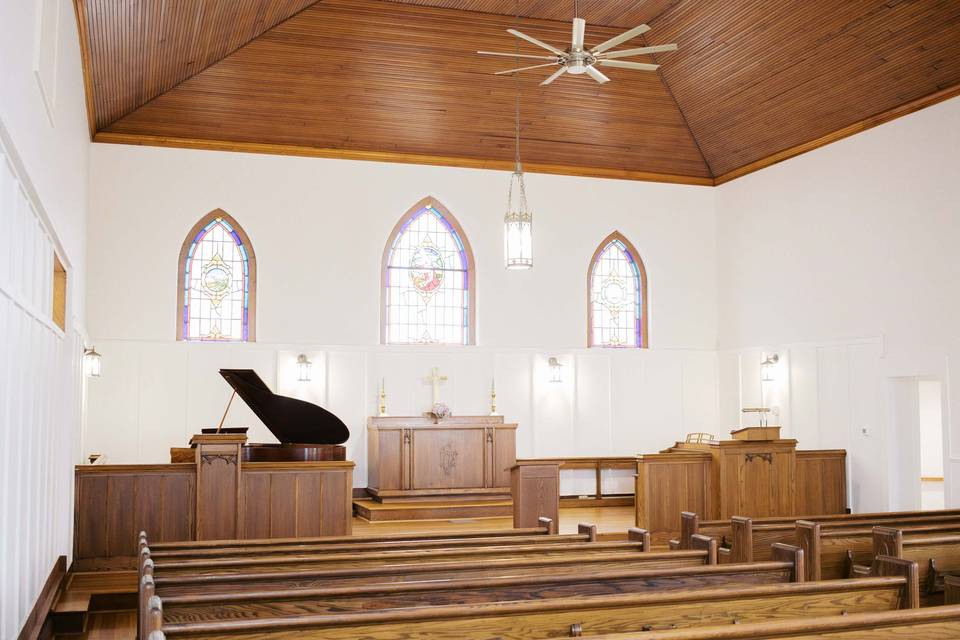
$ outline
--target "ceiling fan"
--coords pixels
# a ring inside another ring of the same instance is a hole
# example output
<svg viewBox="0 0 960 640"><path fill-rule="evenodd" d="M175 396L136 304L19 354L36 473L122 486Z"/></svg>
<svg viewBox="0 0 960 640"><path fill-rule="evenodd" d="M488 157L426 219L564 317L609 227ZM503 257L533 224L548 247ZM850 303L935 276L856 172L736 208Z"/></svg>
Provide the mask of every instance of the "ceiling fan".
<svg viewBox="0 0 960 640"><path fill-rule="evenodd" d="M655 71L660 65L620 60L622 58L677 50L677 44L658 45L608 52L609 50L650 30L648 25L642 24L602 43L589 49L585 48L584 41L586 22L581 18L573 18L571 47L564 51L514 29L507 29L508 33L549 51L552 55L534 55L478 51L477 54L540 60L550 60L547 63L496 72L495 75L505 75L533 69L557 65L561 68L541 82L541 86L550 84L567 72L574 75L586 74L602 85L610 80L596 66L614 67L647 71Z"/></svg>

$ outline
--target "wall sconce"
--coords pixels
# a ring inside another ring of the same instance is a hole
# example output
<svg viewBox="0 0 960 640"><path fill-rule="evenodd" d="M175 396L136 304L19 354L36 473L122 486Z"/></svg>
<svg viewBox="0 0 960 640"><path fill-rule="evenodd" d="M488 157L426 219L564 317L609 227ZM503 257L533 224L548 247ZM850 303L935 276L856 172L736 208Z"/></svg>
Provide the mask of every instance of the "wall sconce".
<svg viewBox="0 0 960 640"><path fill-rule="evenodd" d="M311 372L312 364L305 354L300 354L297 359L298 381L303 382L311 382Z"/></svg>
<svg viewBox="0 0 960 640"><path fill-rule="evenodd" d="M100 377L101 373L102 355L95 351L95 346L88 349L84 349L84 363L87 375L91 377Z"/></svg>
<svg viewBox="0 0 960 640"><path fill-rule="evenodd" d="M775 381L775 366L779 361L779 355L775 353L771 354L767 354L761 362L761 382L771 382Z"/></svg>
<svg viewBox="0 0 960 640"><path fill-rule="evenodd" d="M559 361L556 357L551 357L547 360L551 370L550 382L555 383L562 382L562 375L561 370L563 365Z"/></svg>

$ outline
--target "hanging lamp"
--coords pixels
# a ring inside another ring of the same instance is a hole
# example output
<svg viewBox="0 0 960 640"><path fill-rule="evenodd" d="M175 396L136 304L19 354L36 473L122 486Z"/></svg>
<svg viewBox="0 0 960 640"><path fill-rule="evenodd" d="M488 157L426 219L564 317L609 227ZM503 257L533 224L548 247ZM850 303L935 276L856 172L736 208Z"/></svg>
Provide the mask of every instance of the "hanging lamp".
<svg viewBox="0 0 960 640"><path fill-rule="evenodd" d="M514 73L516 88L515 117L515 168L510 179L507 210L504 220L504 239L505 267L509 270L521 270L533 268L532 243L532 214L529 209L525 189L524 177L520 157L520 85L519 74ZM516 2L516 18L519 27L519 2ZM519 42L515 47L519 65ZM515 191L518 196L514 198Z"/></svg>

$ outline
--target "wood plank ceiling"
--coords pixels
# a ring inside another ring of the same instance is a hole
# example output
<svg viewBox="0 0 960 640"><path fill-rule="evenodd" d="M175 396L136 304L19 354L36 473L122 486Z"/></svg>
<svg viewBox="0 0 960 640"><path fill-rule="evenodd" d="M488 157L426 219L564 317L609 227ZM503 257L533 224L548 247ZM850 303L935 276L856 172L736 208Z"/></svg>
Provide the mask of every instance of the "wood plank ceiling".
<svg viewBox="0 0 960 640"><path fill-rule="evenodd" d="M512 51L513 41L503 30L514 25L514 0L210 0L193 5L147 0L77 0L94 140L500 168L511 167L515 81L491 73L514 62L476 56L477 49ZM678 42L679 51L657 55L659 74L611 69L612 82L602 87L584 78L566 77L546 88L537 85L549 70L521 74L524 163L528 170L704 184L719 183L960 92L960 2L953 0L756 0L746 3L723 0L582 0L579 12L588 19L588 43L603 40L643 21L651 25L645 44ZM556 45L568 42L572 4L545 0L523 0L521 30Z"/></svg>

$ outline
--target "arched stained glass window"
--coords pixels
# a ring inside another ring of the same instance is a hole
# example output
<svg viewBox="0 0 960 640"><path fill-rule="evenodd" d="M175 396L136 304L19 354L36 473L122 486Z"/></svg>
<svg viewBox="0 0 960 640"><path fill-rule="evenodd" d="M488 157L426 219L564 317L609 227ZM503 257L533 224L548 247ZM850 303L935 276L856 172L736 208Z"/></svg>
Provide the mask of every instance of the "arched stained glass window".
<svg viewBox="0 0 960 640"><path fill-rule="evenodd" d="M182 246L178 266L179 273L177 333L178 340L217 341L255 341L255 305L256 259L248 237L236 221L222 210L218 209L208 214L192 228Z"/></svg>
<svg viewBox="0 0 960 640"><path fill-rule="evenodd" d="M383 344L474 344L475 292L474 264L472 252L459 224L450 212L433 198L425 198L411 208L397 224L385 248L382 275L383 317L381 337Z"/></svg>
<svg viewBox="0 0 960 640"><path fill-rule="evenodd" d="M588 272L589 305L588 310L588 347L648 348L647 327L647 286L645 269L637 251L629 241L618 232L614 232L601 243L594 254Z"/></svg>

